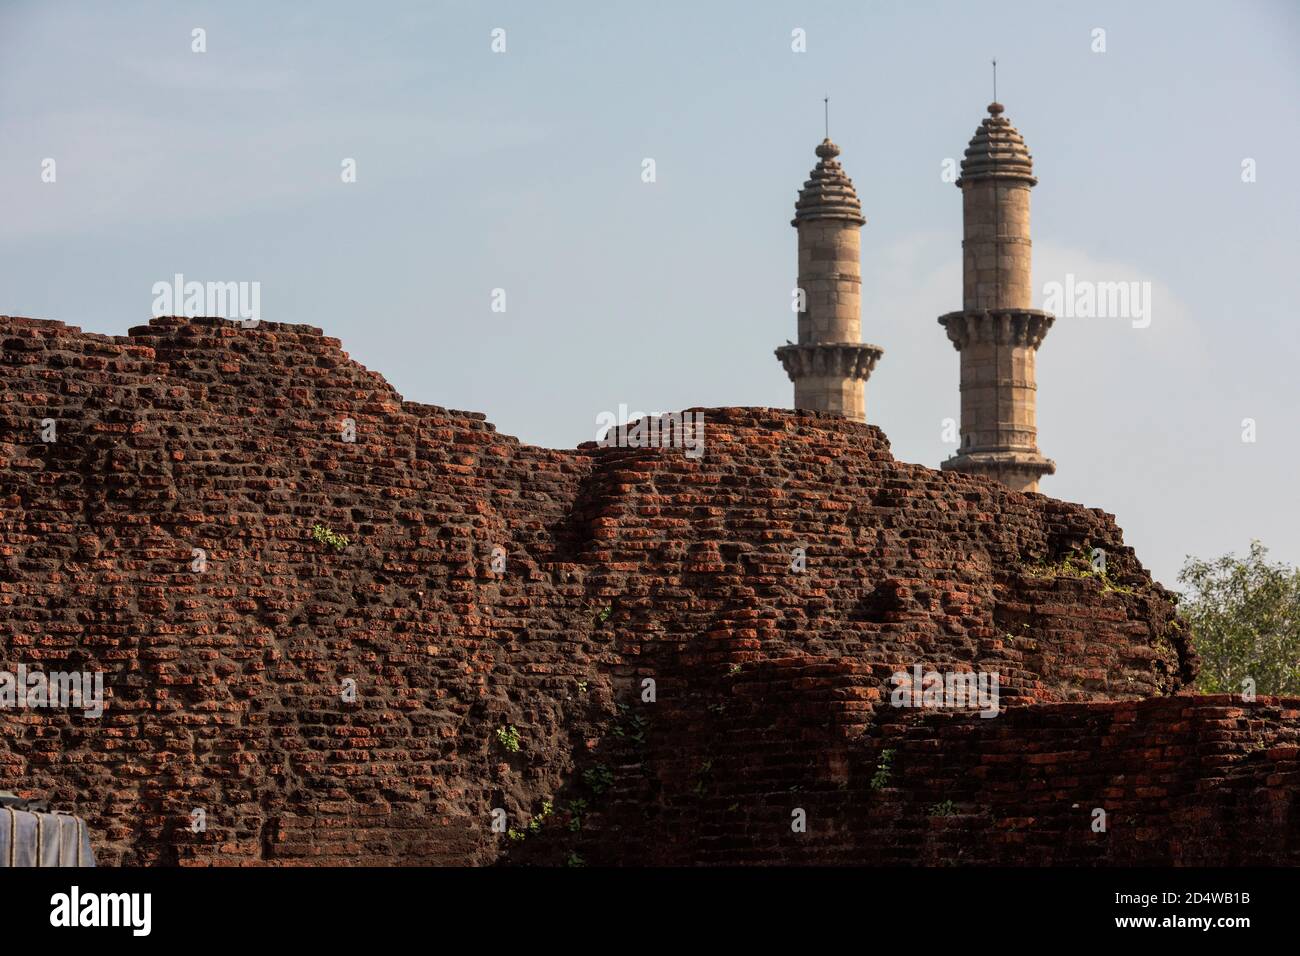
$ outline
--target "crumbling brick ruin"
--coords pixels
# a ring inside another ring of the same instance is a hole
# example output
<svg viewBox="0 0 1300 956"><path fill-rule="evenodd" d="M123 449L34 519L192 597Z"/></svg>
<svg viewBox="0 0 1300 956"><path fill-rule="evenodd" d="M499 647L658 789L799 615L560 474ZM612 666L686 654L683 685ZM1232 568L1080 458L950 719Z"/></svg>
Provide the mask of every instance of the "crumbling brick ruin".
<svg viewBox="0 0 1300 956"><path fill-rule="evenodd" d="M695 459L674 448L537 449L496 433L481 415L410 403L313 327L264 323L252 330L218 319L159 318L120 337L88 334L56 322L0 317L0 666L104 671L109 707L98 720L73 709L0 710L0 785L86 817L100 864L885 863L902 865L1300 863L1300 701L1190 696L1197 660L1168 593L1150 580L1109 515L967 475L896 462L878 428L817 412L705 409L705 454ZM1000 674L1000 715L891 707L892 674L913 668ZM1106 575L1080 570L1095 548L1106 552ZM496 807L511 833L493 831Z"/></svg>

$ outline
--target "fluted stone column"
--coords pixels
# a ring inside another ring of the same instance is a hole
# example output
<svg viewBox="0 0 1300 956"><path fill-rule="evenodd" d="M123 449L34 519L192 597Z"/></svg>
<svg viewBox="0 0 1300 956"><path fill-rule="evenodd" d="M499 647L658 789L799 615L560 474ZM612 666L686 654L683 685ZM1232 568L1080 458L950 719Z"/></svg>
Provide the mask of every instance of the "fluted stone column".
<svg viewBox="0 0 1300 956"><path fill-rule="evenodd" d="M798 230L798 287L803 291L804 309L798 314L797 343L780 347L775 352L794 385L794 407L831 412L858 421L865 421L865 382L884 350L862 343L860 327L860 227L866 223L852 183L835 158L841 150L827 138L814 150L820 159L800 193L792 225Z"/></svg>
<svg viewBox="0 0 1300 956"><path fill-rule="evenodd" d="M1031 253L1029 191L1037 182L1032 173L1032 159L1019 132L1002 116L1003 106L994 102L965 152L958 184L963 196L963 310L939 317L960 357L961 443L958 454L941 464L942 469L987 475L1018 491L1037 491L1040 477L1055 473L1055 464L1037 451L1035 353L1055 318L1032 307Z"/></svg>

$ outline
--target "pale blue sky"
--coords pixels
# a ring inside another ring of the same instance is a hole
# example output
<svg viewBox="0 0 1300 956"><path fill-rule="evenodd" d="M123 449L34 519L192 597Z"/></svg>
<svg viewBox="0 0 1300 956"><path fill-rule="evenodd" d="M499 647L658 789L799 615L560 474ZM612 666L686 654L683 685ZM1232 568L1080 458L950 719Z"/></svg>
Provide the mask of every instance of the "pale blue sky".
<svg viewBox="0 0 1300 956"><path fill-rule="evenodd" d="M1039 354L1040 448L1060 466L1043 491L1115 513L1145 564L1170 585L1187 552L1209 557L1262 538L1276 557L1300 564L1300 509L1296 506L1300 328L1294 297L1300 252L1300 3L1026 3L22 3L0 2L0 310L118 334L149 317L152 284L180 272L190 279L260 281L264 319L320 325L411 400L484 411L503 433L561 448L592 438L601 410L790 404L792 389L771 350L794 336L795 231L787 224L822 131L821 96L831 95L831 130L869 218L863 236L863 337L887 350L868 386L868 419L885 429L899 458L934 466L953 450L941 440L941 420L958 415L957 358L935 318L960 306L960 194L939 176L944 159L959 157L990 101L989 58L999 57L999 97L1032 150L1040 183L1034 193L1035 288L1066 275L1153 283L1152 327L1138 330L1123 320L1059 319ZM358 183L340 183L342 158L358 160ZM190 52L192 28L207 30L207 53ZM57 183L40 182L43 158L57 159ZM1240 441L1244 417L1258 420L1258 442ZM492 28L506 29L507 53L491 53ZM658 182L641 182L642 158L656 159ZM495 287L507 289L506 314L488 308ZM791 52L792 29L807 31L807 53ZM1257 161L1257 182L1241 182L1242 159ZM1106 53L1091 52L1095 27L1106 29Z"/></svg>

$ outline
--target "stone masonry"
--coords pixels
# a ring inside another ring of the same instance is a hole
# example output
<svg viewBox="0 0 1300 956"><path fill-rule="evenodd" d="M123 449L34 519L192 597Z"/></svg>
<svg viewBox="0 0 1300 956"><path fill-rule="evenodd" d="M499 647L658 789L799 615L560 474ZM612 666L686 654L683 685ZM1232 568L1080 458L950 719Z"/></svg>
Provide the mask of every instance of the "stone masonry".
<svg viewBox="0 0 1300 956"><path fill-rule="evenodd" d="M158 318L121 336L92 335L56 322L0 318L0 666L103 672L108 706L100 719L69 709L0 710L0 788L42 797L89 820L101 864L261 864L720 863L1059 864L1300 863L1300 700L1263 698L1251 703L1186 694L1198 661L1168 593L1150 579L1109 515L972 476L896 462L880 430L832 413L746 408L705 409L705 454L691 459L679 448L538 449L497 433L482 415L408 402L314 327L265 323L252 330L218 319ZM1001 709L996 717L891 707L891 674L913 667L1001 674ZM1104 548L1108 577L1065 573L1068 559ZM312 537L317 524L349 539L337 548ZM1089 826L1096 807L1109 813L1106 833ZM791 812L807 813L807 833L792 833ZM206 810L206 830L191 830L193 809Z"/></svg>
<svg viewBox="0 0 1300 956"><path fill-rule="evenodd" d="M877 346L862 344L860 325L861 279L860 268L860 228L866 223L854 187L837 160L840 148L826 138L814 151L820 159L800 193L792 225L798 230L798 290L803 296L803 307L798 314L797 343L777 348L776 354L794 385L794 408L831 412L856 421L865 421L865 383L884 351Z"/></svg>
<svg viewBox="0 0 1300 956"><path fill-rule="evenodd" d="M1052 315L1032 308L1030 216L1030 189L1036 184L1030 155L1020 134L1003 115L1003 105L994 102L966 150L957 184L963 197L963 310L939 317L960 357L961 441L958 454L942 463L942 469L987 475L1018 491L1037 491L1040 477L1055 472L1055 464L1041 455L1037 449L1035 353L1053 322Z"/></svg>

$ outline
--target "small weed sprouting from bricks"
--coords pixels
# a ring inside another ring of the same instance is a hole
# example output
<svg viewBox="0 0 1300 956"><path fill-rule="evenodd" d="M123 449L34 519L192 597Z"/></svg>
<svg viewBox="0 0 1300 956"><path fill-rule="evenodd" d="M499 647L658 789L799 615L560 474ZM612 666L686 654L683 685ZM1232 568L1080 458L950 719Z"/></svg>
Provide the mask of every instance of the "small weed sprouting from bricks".
<svg viewBox="0 0 1300 956"><path fill-rule="evenodd" d="M521 745L521 733L512 725L506 727L498 728L495 733L498 741L505 751L511 753L515 753L519 752Z"/></svg>
<svg viewBox="0 0 1300 956"><path fill-rule="evenodd" d="M1120 585L1115 583L1108 577L1103 574L1102 581L1102 587L1103 593L1118 593L1131 595L1136 593L1134 588L1130 586Z"/></svg>
<svg viewBox="0 0 1300 956"><path fill-rule="evenodd" d="M602 626L612 614L612 606L606 606L597 613L594 620L595 627L598 627Z"/></svg>
<svg viewBox="0 0 1300 956"><path fill-rule="evenodd" d="M311 534L314 540L340 551L344 550L349 545L349 538L345 535L333 531L324 525L318 523L313 526Z"/></svg>
<svg viewBox="0 0 1300 956"><path fill-rule="evenodd" d="M930 808L929 815L933 817L937 816L942 817L950 817L956 815L956 809L953 801L949 799L935 804Z"/></svg>
<svg viewBox="0 0 1300 956"><path fill-rule="evenodd" d="M585 866L585 860L575 851L571 852L566 860L566 866L571 867L581 867Z"/></svg>
<svg viewBox="0 0 1300 956"><path fill-rule="evenodd" d="M601 764L584 771L582 775L584 782L593 793L599 796L608 790L614 784L614 773L607 765Z"/></svg>
<svg viewBox="0 0 1300 956"><path fill-rule="evenodd" d="M542 832L546 821L553 813L553 801L545 800L542 805L542 810L527 823L523 829L511 828L507 831L507 838L513 842L523 842L531 836L537 836Z"/></svg>
<svg viewBox="0 0 1300 956"><path fill-rule="evenodd" d="M1053 579L1058 578L1093 579L1100 582L1103 593L1135 594L1135 588L1116 583L1109 575L1103 563L1099 565L1082 552L1073 551L1059 562L1054 564L1043 561L1024 567L1024 573L1031 578Z"/></svg>
<svg viewBox="0 0 1300 956"><path fill-rule="evenodd" d="M875 773L871 779L870 786L872 790L880 790L887 786L890 779L895 751L891 749L886 749L881 752Z"/></svg>
<svg viewBox="0 0 1300 956"><path fill-rule="evenodd" d="M540 833L545 825L546 820L553 814L553 802L550 800L544 800L542 806L542 811L529 822L527 826L529 835L536 835Z"/></svg>
<svg viewBox="0 0 1300 956"><path fill-rule="evenodd" d="M648 726L648 721L626 703L619 703L618 708L620 715L618 721L614 724L613 731L617 737L627 739L638 746L645 746L645 736Z"/></svg>
<svg viewBox="0 0 1300 956"><path fill-rule="evenodd" d="M704 797L707 791L712 778L713 764L712 758L704 761L694 773L696 783L692 790L698 797Z"/></svg>
<svg viewBox="0 0 1300 956"><path fill-rule="evenodd" d="M582 819L587 807L587 801L583 799L576 799L569 802L567 808L569 819L567 826L571 832L579 832L582 828Z"/></svg>

